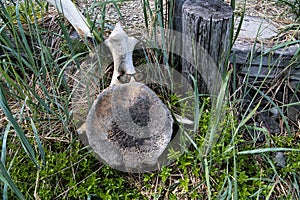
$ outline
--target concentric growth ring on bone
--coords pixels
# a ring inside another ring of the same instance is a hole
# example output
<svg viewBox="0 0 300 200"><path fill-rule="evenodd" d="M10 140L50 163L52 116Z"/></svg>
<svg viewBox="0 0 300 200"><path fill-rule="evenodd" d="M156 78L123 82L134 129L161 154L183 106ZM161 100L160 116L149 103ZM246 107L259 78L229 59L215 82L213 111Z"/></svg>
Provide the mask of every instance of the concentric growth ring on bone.
<svg viewBox="0 0 300 200"><path fill-rule="evenodd" d="M146 138L151 136L152 130L157 129L161 129L167 121L166 109L161 106L161 100L157 97L155 93L147 87L141 84L138 87L137 84L128 85L128 86L122 90L114 90L112 100L112 110L113 118L116 124L122 130L130 135L134 137L141 138Z"/></svg>
<svg viewBox="0 0 300 200"><path fill-rule="evenodd" d="M137 170L142 171L146 167L152 166L153 168L157 168L159 156L161 155L171 140L172 132L173 120L170 112L163 103L156 95L153 91L146 86L140 83L131 83L113 86L107 89L102 93L98 97L94 103L89 113L87 120L87 135L90 145L98 156L113 167L123 171L132 171Z"/></svg>

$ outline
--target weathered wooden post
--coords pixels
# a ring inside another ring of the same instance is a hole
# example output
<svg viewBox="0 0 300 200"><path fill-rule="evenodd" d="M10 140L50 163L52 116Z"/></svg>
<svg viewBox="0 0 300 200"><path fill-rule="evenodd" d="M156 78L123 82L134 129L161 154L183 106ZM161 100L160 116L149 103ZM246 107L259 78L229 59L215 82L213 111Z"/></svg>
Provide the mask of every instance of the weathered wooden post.
<svg viewBox="0 0 300 200"><path fill-rule="evenodd" d="M226 57L228 56L230 43L230 34L233 12L229 5L220 0L187 0L183 2L182 11L182 32L183 38L182 49L185 60L183 62L183 71L197 76L196 71L199 73L197 77L200 90L200 92L207 92L207 88L209 93L213 94L218 91L221 83L221 76L224 71L226 66L224 66ZM202 84L200 83L206 83L206 86ZM200 73L201 77L198 77Z"/></svg>
<svg viewBox="0 0 300 200"><path fill-rule="evenodd" d="M175 4L174 16L174 20L173 24L174 30L181 33L182 31L182 8L184 1L187 1L185 0L175 0L174 4Z"/></svg>

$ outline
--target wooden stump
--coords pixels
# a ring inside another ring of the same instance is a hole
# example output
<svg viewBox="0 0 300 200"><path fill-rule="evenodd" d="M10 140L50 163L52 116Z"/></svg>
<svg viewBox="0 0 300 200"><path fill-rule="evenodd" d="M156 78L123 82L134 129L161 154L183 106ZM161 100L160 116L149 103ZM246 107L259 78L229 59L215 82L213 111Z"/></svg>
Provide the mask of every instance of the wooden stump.
<svg viewBox="0 0 300 200"><path fill-rule="evenodd" d="M215 94L219 89L221 82L221 76L225 68L224 64L227 56L230 44L230 32L232 21L233 12L230 6L219 0L188 0L184 2L182 9L182 22L183 44L183 52L185 60L183 62L183 71L191 74L196 75L196 70L198 71L198 86L201 92L208 92L211 94ZM204 82L206 84L200 84ZM200 73L201 77L199 77Z"/></svg>

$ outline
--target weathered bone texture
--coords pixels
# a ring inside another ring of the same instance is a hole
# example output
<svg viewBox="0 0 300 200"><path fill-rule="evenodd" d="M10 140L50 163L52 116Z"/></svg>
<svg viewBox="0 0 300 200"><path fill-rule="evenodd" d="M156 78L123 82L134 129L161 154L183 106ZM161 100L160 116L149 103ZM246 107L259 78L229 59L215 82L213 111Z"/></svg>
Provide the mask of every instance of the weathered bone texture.
<svg viewBox="0 0 300 200"><path fill-rule="evenodd" d="M45 0L57 8L59 12L63 13L63 14L72 25L80 36L80 37L84 38L85 37L92 37L90 32L90 28L88 27L87 22L85 18L78 10L74 4L71 0Z"/></svg>
<svg viewBox="0 0 300 200"><path fill-rule="evenodd" d="M170 112L167 108L151 89L140 83L134 82L125 84L115 85L105 90L100 94L89 112L86 123L87 127L87 138L90 146L100 159L107 163L112 167L122 171L131 172L142 172L156 170L160 165L160 157L171 140L172 132L173 120Z"/></svg>
<svg viewBox="0 0 300 200"><path fill-rule="evenodd" d="M128 37L119 24L118 24L107 41L105 42L112 52L114 63L114 71L112 81L109 87L102 91L94 102L88 114L86 122L78 131L81 136L86 135L85 141L92 149L98 158L112 167L122 171L131 172L139 172L152 171L161 167L165 162L166 155L165 151L171 139L173 130L173 119L169 110L153 91L144 84L136 82L132 79L130 83L122 84L118 81L117 76L124 74L134 74L135 72L132 60L132 52L137 41L134 37Z"/></svg>
<svg viewBox="0 0 300 200"><path fill-rule="evenodd" d="M110 36L105 42L106 46L108 46L113 56L114 62L114 71L111 83L110 85L120 84L118 80L117 79L118 76L122 74L132 74L136 73L136 72L133 65L132 56L133 51L135 46L138 42L137 38L132 37L128 37L128 36L123 30L120 24L118 23L114 29Z"/></svg>

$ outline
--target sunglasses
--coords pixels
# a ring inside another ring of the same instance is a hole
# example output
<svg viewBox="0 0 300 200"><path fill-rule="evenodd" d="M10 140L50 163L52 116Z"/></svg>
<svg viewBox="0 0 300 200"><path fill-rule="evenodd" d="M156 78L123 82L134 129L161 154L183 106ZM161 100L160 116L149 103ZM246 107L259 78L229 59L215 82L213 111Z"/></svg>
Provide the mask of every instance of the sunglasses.
<svg viewBox="0 0 300 200"><path fill-rule="evenodd" d="M118 79L120 83L129 83L131 79L131 77L134 77L135 81L139 82L145 80L146 76L147 76L146 74L141 72L138 72L134 74L123 74L118 76L117 79Z"/></svg>

